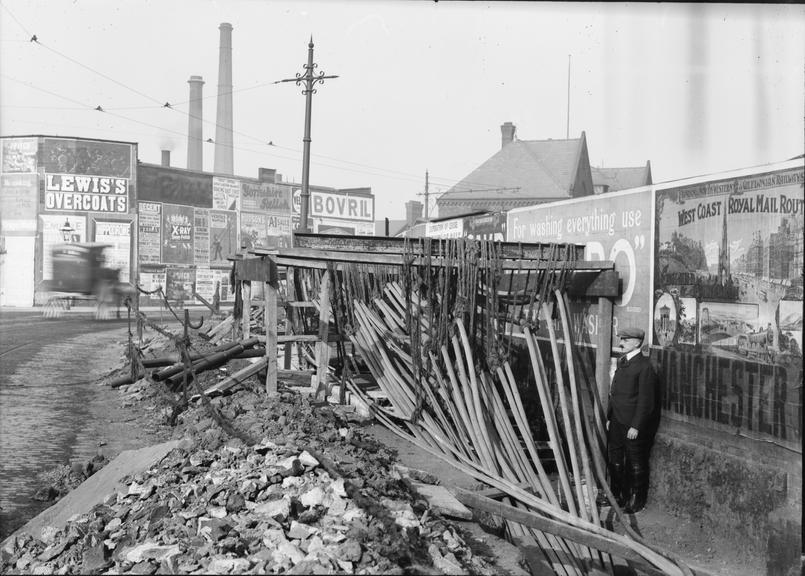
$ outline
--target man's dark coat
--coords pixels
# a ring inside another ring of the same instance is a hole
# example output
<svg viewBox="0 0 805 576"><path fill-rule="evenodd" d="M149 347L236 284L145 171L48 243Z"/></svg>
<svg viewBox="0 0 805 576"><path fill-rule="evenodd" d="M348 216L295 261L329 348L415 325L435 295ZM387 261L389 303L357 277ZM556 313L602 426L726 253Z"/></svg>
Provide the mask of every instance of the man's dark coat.
<svg viewBox="0 0 805 576"><path fill-rule="evenodd" d="M641 433L655 434L660 415L658 378L648 358L639 353L629 360L622 359L615 374L611 388L608 415L608 419L614 419L624 426L635 428Z"/></svg>

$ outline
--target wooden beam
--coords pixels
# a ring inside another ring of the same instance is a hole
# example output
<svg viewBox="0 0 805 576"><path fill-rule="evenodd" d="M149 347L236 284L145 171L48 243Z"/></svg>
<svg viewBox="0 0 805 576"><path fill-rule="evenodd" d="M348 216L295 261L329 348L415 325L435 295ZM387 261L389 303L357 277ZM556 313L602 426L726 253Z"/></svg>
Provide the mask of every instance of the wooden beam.
<svg viewBox="0 0 805 576"><path fill-rule="evenodd" d="M294 246L301 248L384 254L404 254L406 238L360 236L356 235L351 236L299 233L294 233ZM550 255L550 244L544 243L525 243L503 242L499 244L502 257L508 259L548 259ZM559 244L559 257L563 260L567 259L567 250L575 250L575 260L583 260L584 244ZM425 243L419 239L408 239L409 249L416 255L423 255ZM445 244L437 239L431 239L431 255L441 255ZM265 254L273 251L265 250Z"/></svg>
<svg viewBox="0 0 805 576"><path fill-rule="evenodd" d="M380 254L298 248L285 248L277 250L276 255L270 255L266 257L278 265L326 269L325 262L367 264L399 266L403 266L405 256L401 254ZM550 268L556 268L557 264L551 264L546 261L530 259L517 261L507 260L501 261L501 267L505 270L544 270ZM615 264L611 261L575 261L566 265L567 269L574 271L597 271L613 269ZM428 264L427 259L423 257L414 257L410 264L417 266L424 266ZM445 265L445 259L441 257L431 258L430 266L441 266Z"/></svg>
<svg viewBox="0 0 805 576"><path fill-rule="evenodd" d="M278 371L277 360L278 334L277 336L277 289L272 283L266 282L264 286L264 322L266 337L266 359L267 367L265 385L267 394L272 395L277 394L277 375Z"/></svg>
<svg viewBox="0 0 805 576"><path fill-rule="evenodd" d="M276 282L278 275L276 265L268 258L260 257L254 258L247 258L234 261L236 280L240 280L264 282Z"/></svg>
<svg viewBox="0 0 805 576"><path fill-rule="evenodd" d="M656 568L629 546L601 535L590 532L552 519L481 496L471 491L454 486L453 490L458 500L469 507L478 509L544 532L552 534L613 555L634 563L640 569L653 576L659 576L664 573Z"/></svg>
<svg viewBox="0 0 805 576"><path fill-rule="evenodd" d="M328 369L329 364L330 352L328 340L329 328L329 323L331 311L330 302L330 270L325 270L322 274L320 282L319 307L319 340L316 344L316 352L315 356L317 369L315 380L311 385L313 389L313 399L316 399L320 390L324 390L324 397L326 401L327 393Z"/></svg>

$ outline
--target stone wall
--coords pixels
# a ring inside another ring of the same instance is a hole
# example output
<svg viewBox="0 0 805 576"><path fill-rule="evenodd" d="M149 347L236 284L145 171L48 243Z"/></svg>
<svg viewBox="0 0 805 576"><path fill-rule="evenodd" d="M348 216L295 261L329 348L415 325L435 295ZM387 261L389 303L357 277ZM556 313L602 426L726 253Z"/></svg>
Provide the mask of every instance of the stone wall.
<svg viewBox="0 0 805 576"><path fill-rule="evenodd" d="M665 418L658 433L652 454L650 499L672 514L695 521L722 541L733 545L737 553L764 559L769 576L798 574L802 547L801 507L802 501L802 475L801 454L770 443L702 428Z"/></svg>

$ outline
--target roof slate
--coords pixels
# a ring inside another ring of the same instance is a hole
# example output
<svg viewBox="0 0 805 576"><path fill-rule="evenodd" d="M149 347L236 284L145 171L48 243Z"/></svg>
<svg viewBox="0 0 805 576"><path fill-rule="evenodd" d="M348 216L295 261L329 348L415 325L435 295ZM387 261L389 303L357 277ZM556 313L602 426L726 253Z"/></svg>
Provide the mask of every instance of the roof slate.
<svg viewBox="0 0 805 576"><path fill-rule="evenodd" d="M644 166L640 167L627 167L601 168L591 167L593 182L594 187L604 185L609 187L608 192L640 187L647 185L652 184L650 166L648 163Z"/></svg>
<svg viewBox="0 0 805 576"><path fill-rule="evenodd" d="M444 194L439 200L449 200L489 198L496 199L530 197L544 198L570 197L576 177L583 138L564 140L517 140L506 145Z"/></svg>

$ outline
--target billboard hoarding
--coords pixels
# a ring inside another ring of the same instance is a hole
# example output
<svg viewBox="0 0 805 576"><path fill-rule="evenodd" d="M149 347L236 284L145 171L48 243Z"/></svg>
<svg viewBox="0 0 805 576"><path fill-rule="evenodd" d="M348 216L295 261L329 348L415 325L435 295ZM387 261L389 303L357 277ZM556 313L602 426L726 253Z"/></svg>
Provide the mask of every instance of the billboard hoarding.
<svg viewBox="0 0 805 576"><path fill-rule="evenodd" d="M74 174L87 174L102 177L112 177L130 179L132 175L133 146L129 144L106 142L78 141L69 139L51 138L44 138L43 143L43 160L44 172L49 173Z"/></svg>
<svg viewBox="0 0 805 576"><path fill-rule="evenodd" d="M196 208L194 211L194 264L197 266L209 266L210 256L210 240L209 217L209 211L205 209L200 209Z"/></svg>
<svg viewBox="0 0 805 576"><path fill-rule="evenodd" d="M232 264L226 259L238 251L238 235L237 212L210 210L210 267L228 267Z"/></svg>
<svg viewBox="0 0 805 576"><path fill-rule="evenodd" d="M161 241L162 221L161 216L162 208L162 204L158 203L144 202L139 202L138 207L138 259L141 264L157 264L161 263Z"/></svg>
<svg viewBox="0 0 805 576"><path fill-rule="evenodd" d="M105 266L120 271L119 279L123 282L128 282L130 278L131 231L132 223L128 221L95 221L95 242L111 245L104 252Z"/></svg>
<svg viewBox="0 0 805 576"><path fill-rule="evenodd" d="M0 231L4 236L17 235L35 235L37 230L38 180L36 174L1 174L0 179Z"/></svg>
<svg viewBox="0 0 805 576"><path fill-rule="evenodd" d="M192 264L194 256L193 245L193 229L194 213L192 207L167 204L162 205L162 262L170 264Z"/></svg>
<svg viewBox="0 0 805 576"><path fill-rule="evenodd" d="M2 139L2 146L0 149L0 173L36 173L37 169L36 155L37 155L37 138Z"/></svg>

